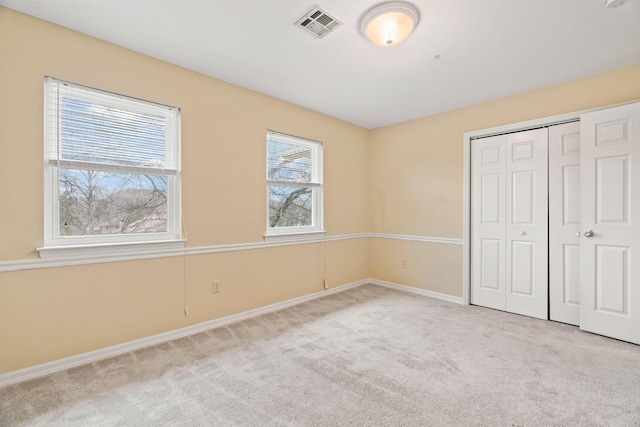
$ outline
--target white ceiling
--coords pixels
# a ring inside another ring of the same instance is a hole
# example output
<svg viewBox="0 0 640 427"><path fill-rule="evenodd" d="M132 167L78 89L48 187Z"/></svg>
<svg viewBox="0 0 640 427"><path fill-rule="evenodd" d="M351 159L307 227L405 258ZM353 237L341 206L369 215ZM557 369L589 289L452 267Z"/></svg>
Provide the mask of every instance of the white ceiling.
<svg viewBox="0 0 640 427"><path fill-rule="evenodd" d="M376 47L359 34L358 25L361 15L378 0L1 0L2 5L189 69L370 129L450 110L622 67L640 62L640 0L631 0L616 9L607 9L603 0L412 0L422 15L415 32L404 42L391 48ZM323 39L318 39L293 24L316 4L345 23Z"/></svg>

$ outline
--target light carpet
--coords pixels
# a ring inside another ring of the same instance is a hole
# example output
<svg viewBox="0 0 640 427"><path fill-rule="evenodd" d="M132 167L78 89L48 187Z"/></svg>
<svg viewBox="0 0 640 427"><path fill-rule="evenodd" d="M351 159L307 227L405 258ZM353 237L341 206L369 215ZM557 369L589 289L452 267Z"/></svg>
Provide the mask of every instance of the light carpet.
<svg viewBox="0 0 640 427"><path fill-rule="evenodd" d="M470 306L463 306L371 285L367 285L241 322L0 389L0 426L446 426L640 426L640 347L580 331L577 327Z"/></svg>

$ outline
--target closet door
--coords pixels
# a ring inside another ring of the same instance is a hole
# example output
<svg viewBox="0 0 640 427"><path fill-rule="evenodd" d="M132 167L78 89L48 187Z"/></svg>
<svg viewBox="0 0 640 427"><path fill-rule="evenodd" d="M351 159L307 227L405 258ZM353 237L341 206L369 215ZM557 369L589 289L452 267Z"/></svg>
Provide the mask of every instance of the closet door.
<svg viewBox="0 0 640 427"><path fill-rule="evenodd" d="M539 129L473 140L471 147L472 164L471 177L471 303L483 306L544 319L548 319L548 307L547 256L548 252L547 185L547 129Z"/></svg>
<svg viewBox="0 0 640 427"><path fill-rule="evenodd" d="M581 242L581 294L580 327L584 330L635 343L640 345L640 103L636 103L585 114L581 116Z"/></svg>
<svg viewBox="0 0 640 427"><path fill-rule="evenodd" d="M548 130L543 128L534 130L514 133L506 135L506 179L507 208L506 251L506 311L548 320Z"/></svg>
<svg viewBox="0 0 640 427"><path fill-rule="evenodd" d="M549 127L549 299L550 319L579 326L580 302L580 141L580 122L575 122Z"/></svg>
<svg viewBox="0 0 640 427"><path fill-rule="evenodd" d="M506 165L506 135L490 137L474 140L471 145L471 155L472 159L471 172L471 222L471 304L502 310L506 309L505 291L506 231L505 181Z"/></svg>

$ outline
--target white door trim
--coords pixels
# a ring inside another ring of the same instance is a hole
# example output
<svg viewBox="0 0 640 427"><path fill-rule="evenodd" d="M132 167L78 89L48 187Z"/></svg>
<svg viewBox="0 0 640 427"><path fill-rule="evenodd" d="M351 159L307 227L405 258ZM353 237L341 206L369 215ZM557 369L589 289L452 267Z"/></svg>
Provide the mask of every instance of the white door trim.
<svg viewBox="0 0 640 427"><path fill-rule="evenodd" d="M470 305L470 299L471 250L470 243L471 221L471 142L474 139L507 133L533 129L535 128L555 125L579 120L581 114L618 106L631 104L639 101L637 100L594 108L526 121L473 131L463 133L463 304Z"/></svg>

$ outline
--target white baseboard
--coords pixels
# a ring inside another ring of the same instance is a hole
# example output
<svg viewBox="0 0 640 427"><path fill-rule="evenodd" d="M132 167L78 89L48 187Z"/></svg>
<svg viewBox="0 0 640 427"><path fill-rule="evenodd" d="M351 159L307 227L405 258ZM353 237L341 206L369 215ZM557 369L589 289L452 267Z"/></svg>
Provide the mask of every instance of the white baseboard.
<svg viewBox="0 0 640 427"><path fill-rule="evenodd" d="M95 350L37 365L5 373L0 375L0 387L11 385L60 371L72 368L122 354L190 335L271 312L279 310L325 296L357 287L371 282L369 278L336 287L257 308L192 325L119 344Z"/></svg>
<svg viewBox="0 0 640 427"><path fill-rule="evenodd" d="M0 387L15 384L56 372L72 368L122 354L190 335L278 310L367 284L371 284L460 304L464 303L462 298L375 279L366 279L358 281L276 303L173 330L115 345L91 351L14 371L0 374Z"/></svg>
<svg viewBox="0 0 640 427"><path fill-rule="evenodd" d="M369 283L379 286L415 294L458 304L464 304L464 301L462 297L458 297L413 287L375 279L370 279Z"/></svg>

